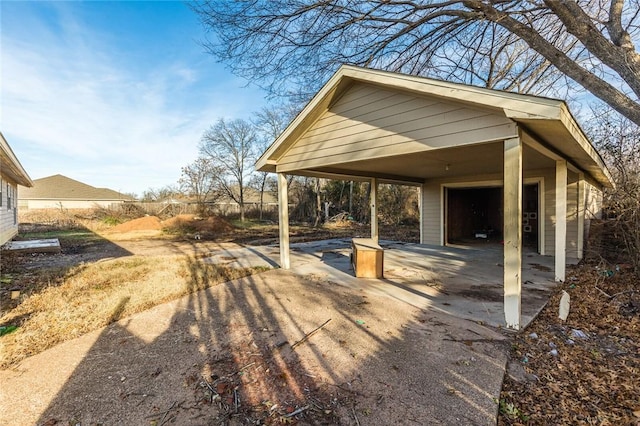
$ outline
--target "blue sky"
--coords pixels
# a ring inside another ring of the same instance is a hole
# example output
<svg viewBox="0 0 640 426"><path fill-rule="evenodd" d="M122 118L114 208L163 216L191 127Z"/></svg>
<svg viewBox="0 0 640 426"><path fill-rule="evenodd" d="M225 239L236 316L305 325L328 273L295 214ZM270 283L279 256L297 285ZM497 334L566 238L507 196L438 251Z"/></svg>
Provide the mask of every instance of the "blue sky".
<svg viewBox="0 0 640 426"><path fill-rule="evenodd" d="M198 142L203 132L218 119L250 118L252 113L267 104L265 93L231 74L199 45L206 35L195 14L182 2L2 2L0 6L1 19L0 46L1 63L0 129L29 174L35 179L59 173L97 187L107 187L117 191L141 194L145 189L174 184L180 176L180 168L196 159Z"/></svg>

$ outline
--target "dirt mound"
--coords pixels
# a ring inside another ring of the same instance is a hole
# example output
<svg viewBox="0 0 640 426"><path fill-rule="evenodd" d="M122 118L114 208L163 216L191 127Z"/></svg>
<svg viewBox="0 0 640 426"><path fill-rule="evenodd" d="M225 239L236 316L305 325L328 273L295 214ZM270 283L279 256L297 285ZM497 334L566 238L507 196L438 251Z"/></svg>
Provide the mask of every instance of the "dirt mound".
<svg viewBox="0 0 640 426"><path fill-rule="evenodd" d="M233 231L234 228L232 224L226 220L220 217L214 216L206 218L201 218L191 214L182 214L162 222L162 228L168 231L177 231L198 233L205 234L214 234L227 233Z"/></svg>
<svg viewBox="0 0 640 426"><path fill-rule="evenodd" d="M196 220L196 216L193 214L181 214L166 220L161 223L162 228L169 231L182 229L187 228L192 228L192 223Z"/></svg>
<svg viewBox="0 0 640 426"><path fill-rule="evenodd" d="M202 221L196 223L196 227L199 231L206 232L215 232L217 233L230 232L234 230L234 226L229 222L227 220L220 217L214 217L210 217Z"/></svg>
<svg viewBox="0 0 640 426"><path fill-rule="evenodd" d="M123 223L116 226L111 230L114 232L129 232L133 231L154 230L160 230L162 227L161 222L159 218L155 216L148 216L140 218L131 220Z"/></svg>

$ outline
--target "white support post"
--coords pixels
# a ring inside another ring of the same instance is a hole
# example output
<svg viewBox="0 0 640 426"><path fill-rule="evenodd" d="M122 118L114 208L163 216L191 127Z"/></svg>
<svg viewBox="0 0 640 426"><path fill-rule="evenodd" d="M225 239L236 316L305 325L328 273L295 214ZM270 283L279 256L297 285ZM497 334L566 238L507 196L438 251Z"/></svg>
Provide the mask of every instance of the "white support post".
<svg viewBox="0 0 640 426"><path fill-rule="evenodd" d="M520 325L521 305L522 243L522 190L523 186L522 161L522 144L520 138L504 140L504 181L503 185L504 197L504 227L503 231L504 247L504 311L507 328L519 329Z"/></svg>
<svg viewBox="0 0 640 426"><path fill-rule="evenodd" d="M567 163L563 160L556 160L555 193L555 214L556 218L555 229L555 281L564 281L566 272L566 253L567 221Z"/></svg>
<svg viewBox="0 0 640 426"><path fill-rule="evenodd" d="M545 180L541 179L539 182L538 193L538 211L537 215L539 227L538 229L539 235L538 245L539 247L539 254L545 257L546 253L546 240L545 233L547 216L546 211L546 193Z"/></svg>
<svg viewBox="0 0 640 426"><path fill-rule="evenodd" d="M371 239L377 243L379 239L379 234L377 213L378 191L378 185L377 178L372 178L370 182L370 197L371 219Z"/></svg>
<svg viewBox="0 0 640 426"><path fill-rule="evenodd" d="M584 255L584 225L586 209L585 186L584 173L579 173L578 182L578 189L577 224L578 228L577 243L577 253L578 259L582 259Z"/></svg>
<svg viewBox="0 0 640 426"><path fill-rule="evenodd" d="M290 269L289 237L289 225L288 202L288 185L286 177L283 173L277 173L278 191L279 235L280 261L280 265L282 269Z"/></svg>

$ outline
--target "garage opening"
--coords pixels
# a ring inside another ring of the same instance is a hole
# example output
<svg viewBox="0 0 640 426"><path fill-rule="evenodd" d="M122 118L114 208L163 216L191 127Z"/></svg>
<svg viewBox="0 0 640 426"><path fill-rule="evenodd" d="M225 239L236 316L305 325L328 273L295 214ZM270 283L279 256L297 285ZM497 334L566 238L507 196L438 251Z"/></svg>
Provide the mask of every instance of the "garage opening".
<svg viewBox="0 0 640 426"><path fill-rule="evenodd" d="M503 187L450 188L445 188L445 225L445 244L473 244L502 243L503 217ZM539 204L538 183L525 185L523 191L523 245L539 252L538 240L539 225L538 221L539 211Z"/></svg>

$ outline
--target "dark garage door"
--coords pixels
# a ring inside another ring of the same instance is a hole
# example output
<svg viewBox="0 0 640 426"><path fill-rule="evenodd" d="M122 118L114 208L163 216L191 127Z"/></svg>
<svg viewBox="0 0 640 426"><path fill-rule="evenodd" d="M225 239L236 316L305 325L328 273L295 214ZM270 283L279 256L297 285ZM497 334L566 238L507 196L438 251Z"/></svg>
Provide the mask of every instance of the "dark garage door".
<svg viewBox="0 0 640 426"><path fill-rule="evenodd" d="M481 188L446 188L446 220L445 227L447 244L464 244L494 242L502 242L503 216L503 192L502 187L485 187ZM537 250L538 238L538 184L524 185L523 198L523 244Z"/></svg>

